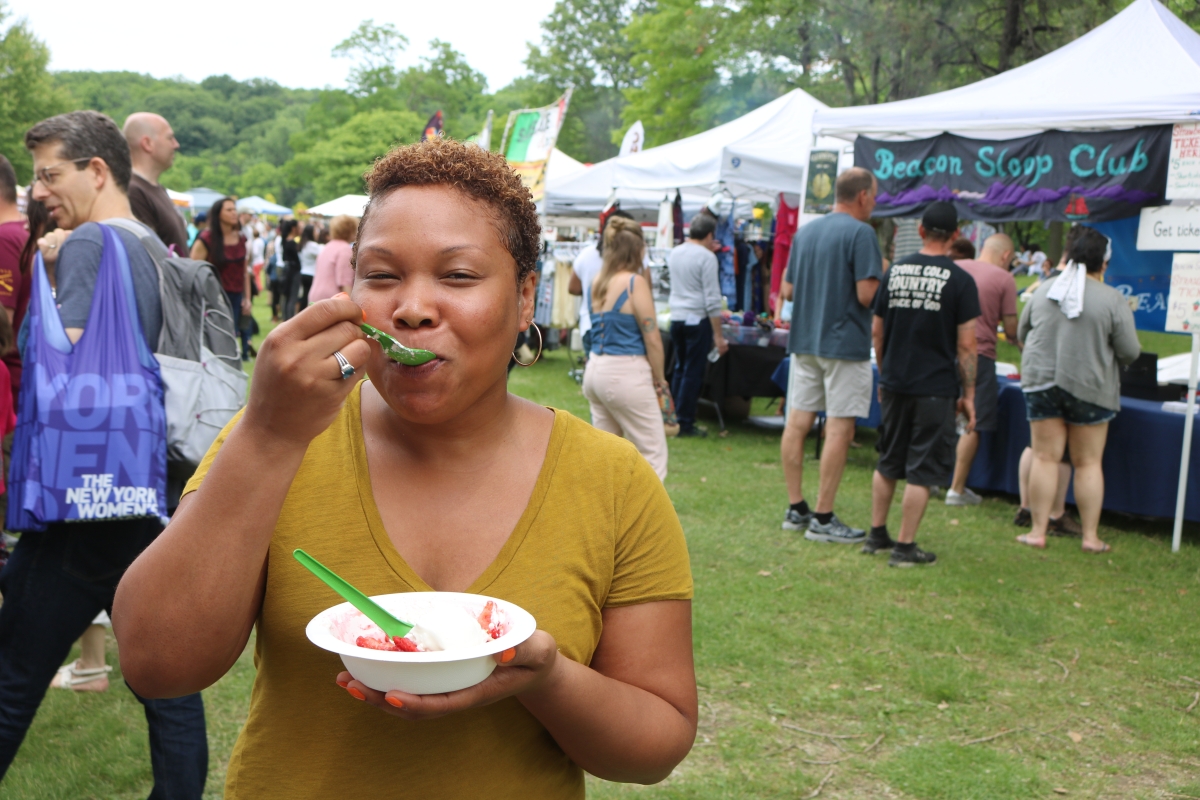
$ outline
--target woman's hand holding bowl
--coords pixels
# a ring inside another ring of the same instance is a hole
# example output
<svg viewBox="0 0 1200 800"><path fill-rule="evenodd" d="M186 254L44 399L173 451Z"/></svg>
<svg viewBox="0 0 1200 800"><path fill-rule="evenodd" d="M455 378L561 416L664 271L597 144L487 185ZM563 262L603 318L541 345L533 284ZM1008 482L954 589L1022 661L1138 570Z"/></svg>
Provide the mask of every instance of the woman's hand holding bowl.
<svg viewBox="0 0 1200 800"><path fill-rule="evenodd" d="M468 688L444 694L416 695L398 691L378 692L353 679L348 670L337 674L336 682L356 699L364 701L393 715L412 720L435 718L466 709L488 705L504 698L525 693L541 687L551 676L557 661L557 643L549 633L538 629L527 641L495 655L498 666L484 681Z"/></svg>
<svg viewBox="0 0 1200 800"><path fill-rule="evenodd" d="M260 350L243 423L277 441L305 447L332 423L346 398L355 386L370 353L370 346L359 326L363 319L362 309L343 293L314 304L274 329L266 338ZM335 352L339 352L356 371L344 378Z"/></svg>

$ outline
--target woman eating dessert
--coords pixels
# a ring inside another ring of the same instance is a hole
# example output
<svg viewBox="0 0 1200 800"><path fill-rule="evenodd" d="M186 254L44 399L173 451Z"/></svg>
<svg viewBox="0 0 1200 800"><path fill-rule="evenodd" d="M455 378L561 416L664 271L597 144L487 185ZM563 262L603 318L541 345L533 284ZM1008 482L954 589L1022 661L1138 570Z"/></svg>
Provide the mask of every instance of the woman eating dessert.
<svg viewBox="0 0 1200 800"><path fill-rule="evenodd" d="M356 238L353 292L316 303L272 331L260 350L247 407L220 435L191 481L171 524L124 574L112 613L125 680L146 698L182 695L208 688L232 667L254 632L256 673L249 713L228 765L225 798L417 797L582 798L585 771L610 781L652 783L664 779L689 751L696 732L697 704L691 639L691 577L683 531L660 479L632 445L561 411L546 408L508 393L506 371L517 336L532 324L540 224L528 192L500 155L451 141L437 139L394 149L366 175L370 199ZM304 626L338 599L292 558L300 547L368 595L430 591L468 592L502 598L531 612L539 626L532 638L496 656L498 667L478 686L438 696L374 691L350 677L336 656L307 642ZM392 361L359 330L364 321L411 347L432 351L438 357L415 367Z"/></svg>

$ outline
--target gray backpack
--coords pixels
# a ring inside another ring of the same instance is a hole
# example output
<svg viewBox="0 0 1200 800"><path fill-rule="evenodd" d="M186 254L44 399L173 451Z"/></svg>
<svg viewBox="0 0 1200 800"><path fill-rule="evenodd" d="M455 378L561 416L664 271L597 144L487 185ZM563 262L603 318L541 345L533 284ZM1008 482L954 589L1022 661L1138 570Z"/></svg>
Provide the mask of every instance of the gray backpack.
<svg viewBox="0 0 1200 800"><path fill-rule="evenodd" d="M248 378L241 366L240 347L227 297L212 265L207 262L172 255L152 230L133 219L113 218L104 223L135 233L158 268L162 313L162 326L159 340L154 349L164 383L169 461L197 466L221 430L244 404Z"/></svg>

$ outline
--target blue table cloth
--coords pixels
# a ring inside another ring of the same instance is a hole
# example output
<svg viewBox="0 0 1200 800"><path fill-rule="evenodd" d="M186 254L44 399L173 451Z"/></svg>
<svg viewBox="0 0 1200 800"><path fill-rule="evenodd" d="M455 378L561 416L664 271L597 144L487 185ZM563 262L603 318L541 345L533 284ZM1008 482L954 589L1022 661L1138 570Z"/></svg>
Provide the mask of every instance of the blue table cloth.
<svg viewBox="0 0 1200 800"><path fill-rule="evenodd" d="M1122 410L1110 424L1103 464L1105 483L1104 509L1152 517L1174 518L1185 417L1181 414L1163 411L1160 402L1121 397ZM1023 395L1017 382L999 378L999 418L996 432L981 433L979 450L967 483L974 488L1019 494L1018 471L1020 455L1030 440ZM1184 519L1200 522L1200 426L1194 427ZM1074 502L1073 492L1068 494L1068 502Z"/></svg>

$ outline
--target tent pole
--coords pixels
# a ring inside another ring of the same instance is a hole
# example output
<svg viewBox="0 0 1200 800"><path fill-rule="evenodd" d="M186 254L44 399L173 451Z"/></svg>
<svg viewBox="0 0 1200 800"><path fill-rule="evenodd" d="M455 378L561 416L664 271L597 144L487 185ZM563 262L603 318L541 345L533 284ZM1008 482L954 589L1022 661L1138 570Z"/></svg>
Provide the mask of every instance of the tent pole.
<svg viewBox="0 0 1200 800"><path fill-rule="evenodd" d="M1200 365L1200 332L1193 332L1190 367L1188 383L1188 395L1185 422L1176 510L1172 540L1172 552L1178 552L1181 545L1182 528L1187 491L1188 472L1190 460L1196 398L1198 365Z"/></svg>

